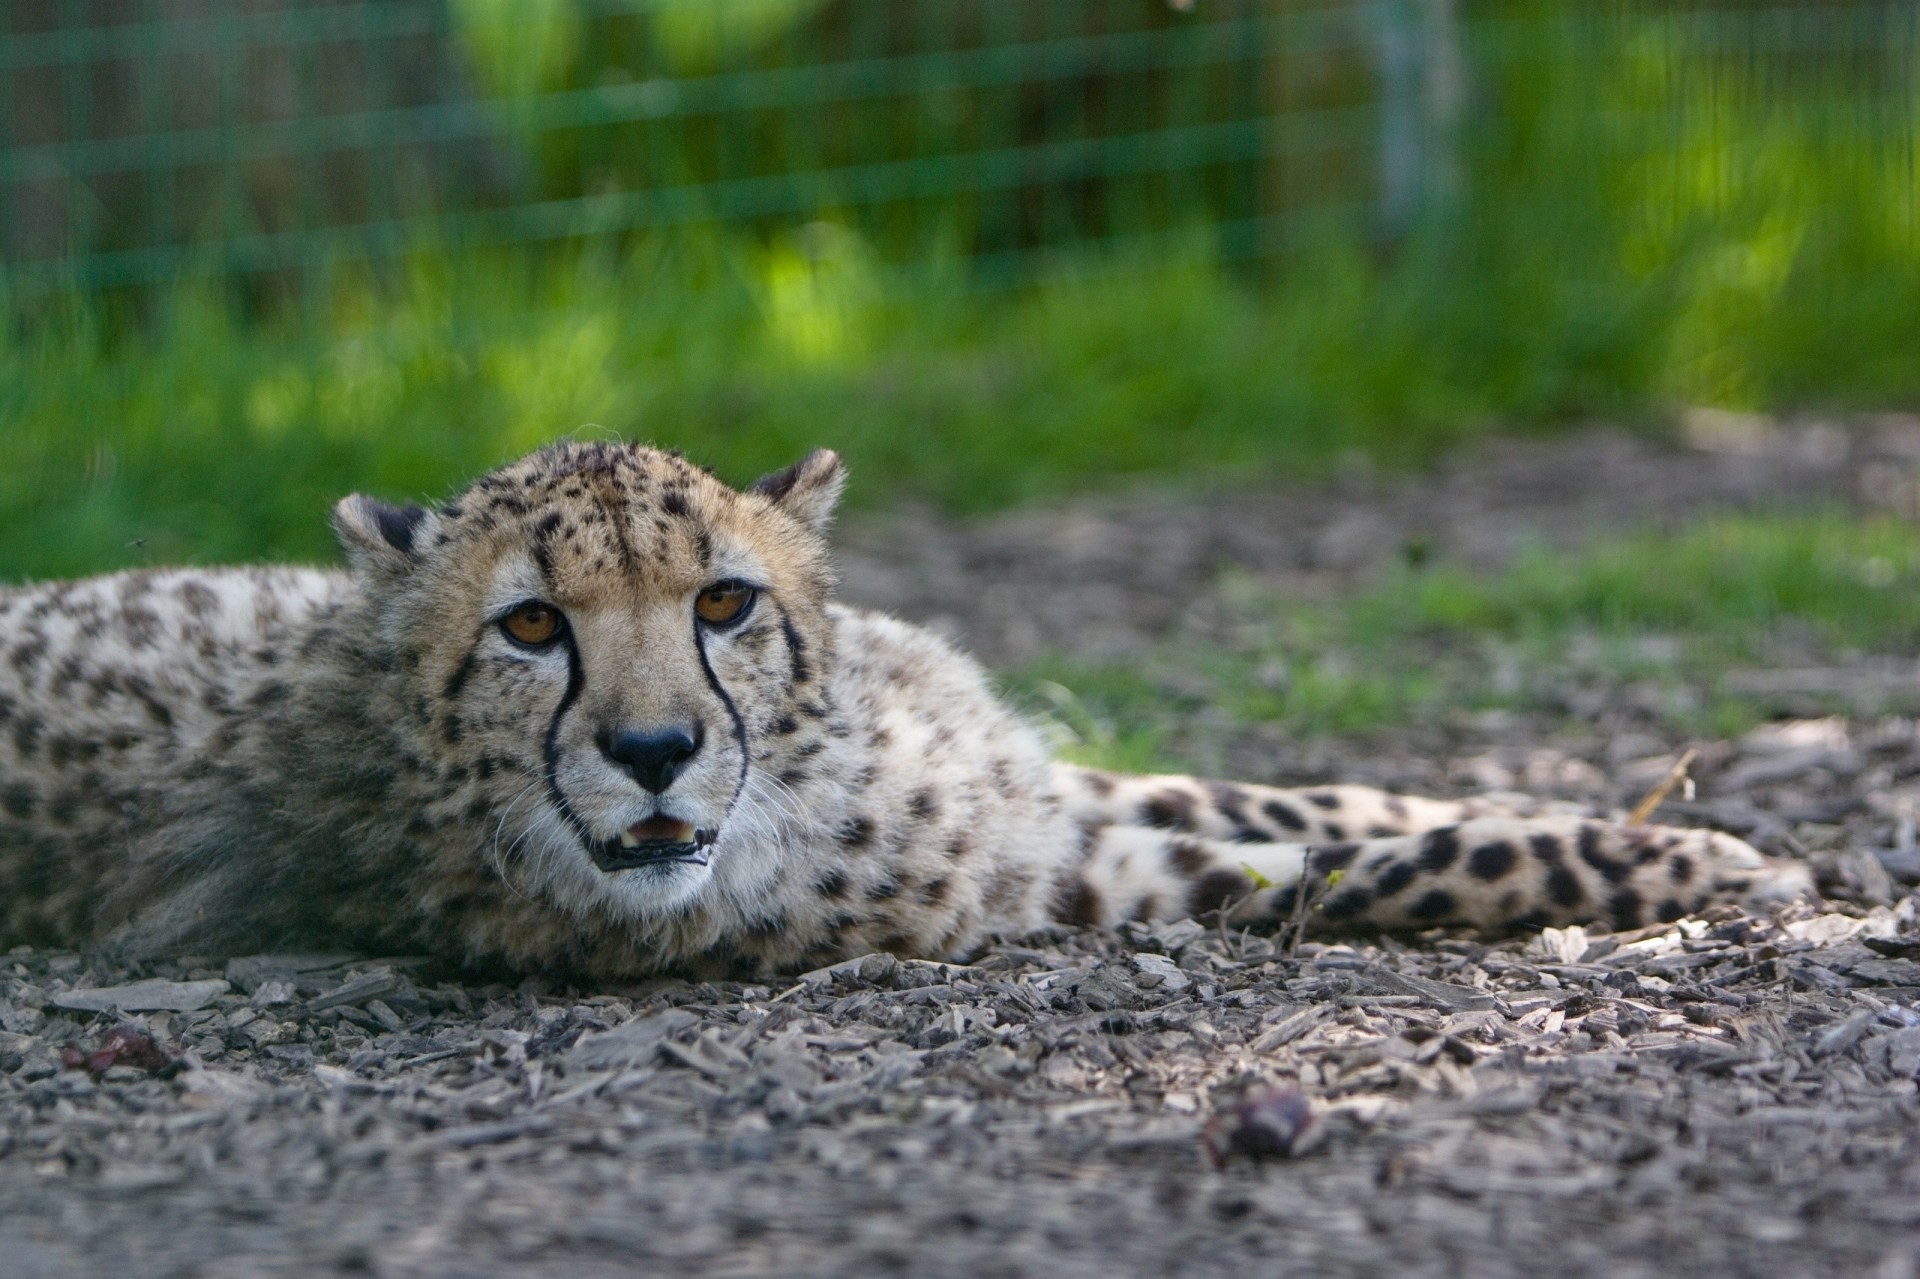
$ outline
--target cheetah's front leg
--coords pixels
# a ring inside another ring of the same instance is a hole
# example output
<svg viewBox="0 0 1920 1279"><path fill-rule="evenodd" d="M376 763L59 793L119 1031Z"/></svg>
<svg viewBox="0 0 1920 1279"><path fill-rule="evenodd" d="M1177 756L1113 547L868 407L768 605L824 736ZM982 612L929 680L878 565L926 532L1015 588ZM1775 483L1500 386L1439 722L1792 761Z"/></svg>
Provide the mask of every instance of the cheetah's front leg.
<svg viewBox="0 0 1920 1279"><path fill-rule="evenodd" d="M1679 918L1717 899L1764 905L1789 899L1810 888L1804 867L1765 860L1746 843L1719 832L1654 826L1628 827L1573 817L1482 816L1412 834L1343 842L1237 842L1134 825L1113 825L1088 832L1085 859L1060 887L1058 915L1066 922L1109 926L1124 919L1176 918L1232 905L1236 923L1290 913L1303 879L1315 894L1315 927L1405 929L1458 924L1491 930L1600 922L1619 929Z"/></svg>

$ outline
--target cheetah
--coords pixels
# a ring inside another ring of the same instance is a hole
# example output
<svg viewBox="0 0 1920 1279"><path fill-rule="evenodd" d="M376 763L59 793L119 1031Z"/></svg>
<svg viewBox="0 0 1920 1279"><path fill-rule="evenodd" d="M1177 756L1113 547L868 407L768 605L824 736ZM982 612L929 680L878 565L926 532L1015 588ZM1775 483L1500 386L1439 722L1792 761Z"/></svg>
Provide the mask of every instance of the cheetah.
<svg viewBox="0 0 1920 1279"><path fill-rule="evenodd" d="M875 951L932 959L965 958L995 935L1228 910L1237 923L1302 914L1318 929L1525 928L1592 920L1621 928L1677 918L1714 899L1783 897L1805 889L1805 874L1716 831L1637 826L1338 785L1296 790L1167 776L1120 776L1051 760L1041 732L1002 702L976 663L924 629L835 603L827 535L845 473L827 450L737 491L677 454L629 444L563 442L501 468L434 509L348 496L332 512L349 567L143 570L0 591L0 944L103 945L134 955L326 948L439 955L465 965L596 978L791 973Z"/></svg>

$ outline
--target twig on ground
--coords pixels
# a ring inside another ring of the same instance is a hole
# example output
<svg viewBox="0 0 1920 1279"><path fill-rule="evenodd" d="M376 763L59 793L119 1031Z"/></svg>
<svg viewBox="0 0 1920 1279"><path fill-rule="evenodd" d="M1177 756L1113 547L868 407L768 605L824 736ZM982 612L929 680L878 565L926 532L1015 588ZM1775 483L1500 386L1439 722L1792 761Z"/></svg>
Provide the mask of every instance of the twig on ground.
<svg viewBox="0 0 1920 1279"><path fill-rule="evenodd" d="M1280 931L1276 941L1276 949L1278 953L1291 958L1300 942L1304 939L1310 901L1315 895L1315 886L1309 870L1312 858L1310 849L1308 855L1303 861L1300 876L1296 881L1293 907L1288 922ZM1328 886L1335 882L1329 877Z"/></svg>
<svg viewBox="0 0 1920 1279"><path fill-rule="evenodd" d="M1688 747L1665 776L1631 811L1627 819L1628 826L1641 826L1677 786L1686 785L1686 798L1691 799L1693 787L1687 769L1698 753L1696 748Z"/></svg>

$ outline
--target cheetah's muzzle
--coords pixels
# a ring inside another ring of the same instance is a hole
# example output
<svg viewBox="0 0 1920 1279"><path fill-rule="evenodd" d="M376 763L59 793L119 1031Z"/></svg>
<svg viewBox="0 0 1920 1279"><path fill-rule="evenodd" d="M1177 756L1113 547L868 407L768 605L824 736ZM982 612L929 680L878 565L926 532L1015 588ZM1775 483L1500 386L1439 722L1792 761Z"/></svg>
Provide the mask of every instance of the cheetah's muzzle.
<svg viewBox="0 0 1920 1279"><path fill-rule="evenodd" d="M695 828L692 823L662 815L657 815L634 824L614 840L598 841L590 846L590 856L600 870L610 872L654 865L681 864L704 867L708 862L716 833Z"/></svg>

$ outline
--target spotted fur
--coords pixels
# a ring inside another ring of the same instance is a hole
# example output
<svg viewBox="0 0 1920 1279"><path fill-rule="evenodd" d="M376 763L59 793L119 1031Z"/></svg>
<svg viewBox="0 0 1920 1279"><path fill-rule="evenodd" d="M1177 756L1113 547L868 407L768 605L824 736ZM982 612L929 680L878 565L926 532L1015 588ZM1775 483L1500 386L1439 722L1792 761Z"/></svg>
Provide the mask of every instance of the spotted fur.
<svg viewBox="0 0 1920 1279"><path fill-rule="evenodd" d="M1054 919L1096 925L1230 908L1238 920L1289 912L1303 883L1321 926L1505 928L1593 919L1624 926L1675 917L1715 898L1795 892L1805 880L1727 836L1332 787L1295 791L1166 777L1120 777L1051 762L1037 733L996 698L976 664L919 628L836 605L824 534L843 480L839 459L823 451L740 492L677 456L630 445L558 444L490 475L433 511L349 497L334 512L350 569L153 570L0 592L0 944L110 942L132 952L219 952L315 946L440 953L468 962L614 978L664 972L787 972L875 950L948 958ZM692 744L656 793L617 744L671 730ZM518 642L503 620L530 601L558 608L566 623L549 644ZM753 602L726 626L700 620L693 602L718 582L748 589ZM660 826L699 833L660 858L623 851L621 840Z"/></svg>

